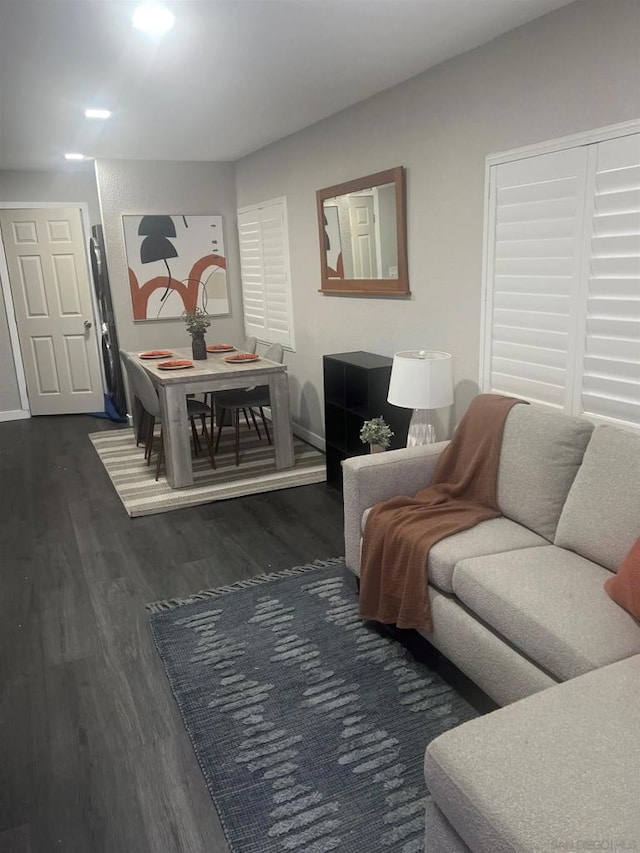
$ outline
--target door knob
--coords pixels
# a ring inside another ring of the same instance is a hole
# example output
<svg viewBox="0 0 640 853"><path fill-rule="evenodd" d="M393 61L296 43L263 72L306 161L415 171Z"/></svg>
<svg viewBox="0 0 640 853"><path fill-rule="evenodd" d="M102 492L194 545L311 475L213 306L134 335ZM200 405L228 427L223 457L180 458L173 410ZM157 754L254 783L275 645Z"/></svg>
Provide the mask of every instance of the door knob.
<svg viewBox="0 0 640 853"><path fill-rule="evenodd" d="M84 326L85 330L91 329L92 325L91 321L87 320L84 321Z"/></svg>

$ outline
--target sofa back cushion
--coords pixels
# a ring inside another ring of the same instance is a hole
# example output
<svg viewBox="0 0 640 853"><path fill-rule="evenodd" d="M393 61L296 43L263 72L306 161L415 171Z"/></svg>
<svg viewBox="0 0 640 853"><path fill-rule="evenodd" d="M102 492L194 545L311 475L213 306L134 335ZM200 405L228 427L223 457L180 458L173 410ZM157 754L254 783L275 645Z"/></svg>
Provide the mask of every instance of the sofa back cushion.
<svg viewBox="0 0 640 853"><path fill-rule="evenodd" d="M594 426L586 420L547 412L530 405L518 405L511 410L506 420L498 476L498 504L503 515L527 527L552 542L564 503L579 468Z"/></svg>
<svg viewBox="0 0 640 853"><path fill-rule="evenodd" d="M640 435L608 425L597 427L585 454L583 462L570 491L558 525L555 544L573 551L615 572L640 534Z"/></svg>

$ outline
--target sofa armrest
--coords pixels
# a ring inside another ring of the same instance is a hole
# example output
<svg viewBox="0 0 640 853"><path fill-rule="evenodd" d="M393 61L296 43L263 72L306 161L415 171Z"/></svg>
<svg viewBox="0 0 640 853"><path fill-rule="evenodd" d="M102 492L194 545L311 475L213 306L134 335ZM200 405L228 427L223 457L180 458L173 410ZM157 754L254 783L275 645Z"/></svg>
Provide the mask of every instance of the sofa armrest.
<svg viewBox="0 0 640 853"><path fill-rule="evenodd" d="M373 454L350 457L343 461L343 484L345 551L346 566L355 573L359 575L360 563L360 546L362 517L365 510L377 503L399 495L412 496L430 484L435 465L441 453L449 441L436 443Z"/></svg>

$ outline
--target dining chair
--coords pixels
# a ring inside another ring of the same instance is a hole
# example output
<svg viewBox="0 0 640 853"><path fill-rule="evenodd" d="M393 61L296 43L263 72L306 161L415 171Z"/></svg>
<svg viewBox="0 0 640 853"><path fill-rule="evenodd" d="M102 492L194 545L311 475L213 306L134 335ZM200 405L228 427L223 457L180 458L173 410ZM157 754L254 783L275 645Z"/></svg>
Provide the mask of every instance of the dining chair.
<svg viewBox="0 0 640 853"><path fill-rule="evenodd" d="M134 360L129 353L122 349L119 349L119 355L127 380L127 385L129 393L129 402L131 406L131 411L132 415L135 407L136 394L135 394L133 372L131 366ZM145 428L147 415L143 409L141 422L136 428L136 446L139 446L141 437Z"/></svg>
<svg viewBox="0 0 640 853"><path fill-rule="evenodd" d="M216 402L220 408L220 416L215 447L216 453L219 446L226 411L231 410L235 432L235 452L236 466L239 466L239 412L244 411L248 427L247 411L251 415L259 440L261 440L261 436L255 416L254 409L258 409L269 444L272 443L263 407L270 405L269 385L262 385L246 389L216 392ZM279 363L283 363L284 351L282 345L277 343L270 345L265 354L265 359Z"/></svg>
<svg viewBox="0 0 640 853"><path fill-rule="evenodd" d="M212 410L211 417L211 439L213 442L214 428L214 413L215 411L216 420L220 422L221 416L221 408L215 403L214 392L206 392L204 395L204 402L209 404ZM257 347L257 338L254 336L246 336L242 346L237 351L255 354ZM245 419L249 428L250 427L246 410L245 413Z"/></svg>
<svg viewBox="0 0 640 853"><path fill-rule="evenodd" d="M145 448L145 458L150 465L153 446L154 433L156 421L160 422L160 438L155 479L158 480L164 453L164 446L162 426L160 414L160 403L157 391L147 372L136 360L129 357L128 369L133 385L133 392L146 413L148 421ZM210 413L210 407L198 400L192 399L187 399L187 414L192 433L195 456L199 454L201 447L194 419L199 416L203 427L203 434L206 438L211 465L215 469L215 462L213 444L206 431L206 418Z"/></svg>
<svg viewBox="0 0 640 853"><path fill-rule="evenodd" d="M119 355L126 373L131 397L134 404L135 397L132 365L139 366L135 360L129 353L120 348ZM190 417L200 417L203 426L202 435L208 440L205 417L209 414L209 409L201 404L196 404L187 402ZM145 424L143 421L137 435L136 446L139 446L139 440L140 436L144 430ZM187 394L188 401L196 395L193 394ZM143 409L143 417L146 422L147 412ZM197 453L201 449L199 441L198 443Z"/></svg>
<svg viewBox="0 0 640 853"><path fill-rule="evenodd" d="M242 351L248 353L255 354L257 346L257 338L253 336L246 336L242 347Z"/></svg>

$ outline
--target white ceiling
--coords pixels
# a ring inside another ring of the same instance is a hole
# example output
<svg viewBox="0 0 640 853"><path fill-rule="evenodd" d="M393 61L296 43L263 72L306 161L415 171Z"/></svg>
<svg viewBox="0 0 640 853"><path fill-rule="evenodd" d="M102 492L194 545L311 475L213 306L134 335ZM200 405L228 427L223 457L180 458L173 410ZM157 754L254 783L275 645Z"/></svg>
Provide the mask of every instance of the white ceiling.
<svg viewBox="0 0 640 853"><path fill-rule="evenodd" d="M166 3L176 15L175 27L164 36L155 40L132 28L131 19L136 3L113 0L0 0L0 169L60 168L64 152L75 151L103 158L202 160L234 160L413 76L438 63L570 2L566 0L174 0ZM88 121L82 114L87 106L111 108L114 115L106 122Z"/></svg>

